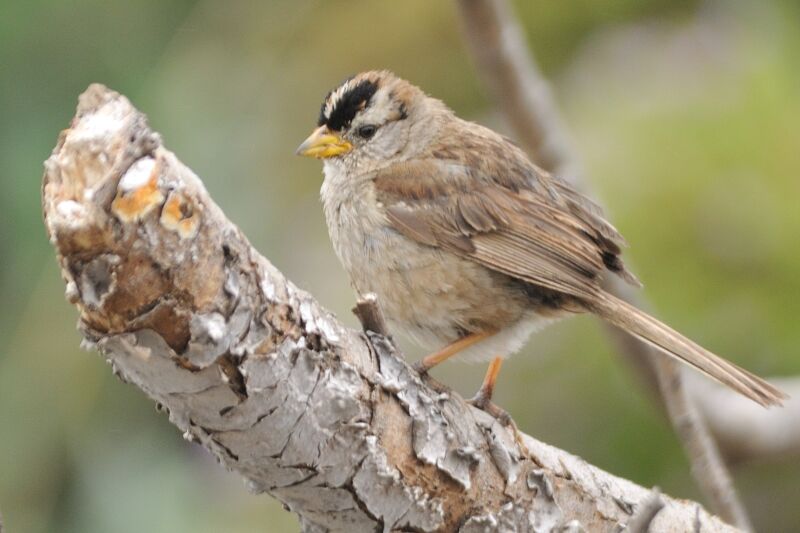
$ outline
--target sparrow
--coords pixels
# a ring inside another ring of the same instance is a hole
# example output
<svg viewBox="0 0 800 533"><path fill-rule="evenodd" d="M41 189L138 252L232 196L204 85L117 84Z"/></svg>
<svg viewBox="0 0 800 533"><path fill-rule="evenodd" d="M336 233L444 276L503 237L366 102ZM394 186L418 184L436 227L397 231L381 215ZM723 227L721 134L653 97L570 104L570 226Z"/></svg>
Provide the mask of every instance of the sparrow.
<svg viewBox="0 0 800 533"><path fill-rule="evenodd" d="M620 257L625 240L605 218L602 209L563 180L536 166L513 141L479 124L460 119L444 103L386 70L359 73L326 94L315 131L298 147L296 154L323 160L321 199L333 248L359 294L375 293L391 329L404 333L432 352L415 365L421 374L458 353L465 360L490 361L485 379L471 403L488 410L502 360L520 349L532 333L559 318L590 312L764 406L778 405L788 396L766 381L707 350L656 319L602 289L603 277L611 273L636 286L641 286Z"/></svg>

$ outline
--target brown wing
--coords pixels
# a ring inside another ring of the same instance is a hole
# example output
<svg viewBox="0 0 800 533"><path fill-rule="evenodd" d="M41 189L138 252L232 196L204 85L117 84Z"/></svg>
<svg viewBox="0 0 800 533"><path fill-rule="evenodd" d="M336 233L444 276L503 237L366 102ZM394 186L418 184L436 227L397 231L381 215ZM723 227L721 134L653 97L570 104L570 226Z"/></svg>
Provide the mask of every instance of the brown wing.
<svg viewBox="0 0 800 533"><path fill-rule="evenodd" d="M459 254L494 270L524 281L577 297L584 308L716 379L764 406L779 405L787 396L769 383L706 350L659 321L600 289L599 278L605 269L613 271L632 283L639 283L626 269L619 256L624 241L617 231L604 219L600 208L562 182L537 169L516 147L494 134L475 127L477 132L467 130L467 138L458 137L459 147L438 146L424 159L396 165L376 175L375 186L378 199L384 204L389 222L397 231L421 243Z"/></svg>
<svg viewBox="0 0 800 533"><path fill-rule="evenodd" d="M374 180L378 198L385 206L390 224L404 235L426 245L438 247L469 258L494 270L524 281L578 297L589 298L598 295L600 274L607 268L632 281L636 279L626 271L619 255L623 239L614 228L603 219L599 207L534 166L519 149L498 136L480 137L462 142L457 150L444 146L434 147L429 158L397 164L379 173Z"/></svg>

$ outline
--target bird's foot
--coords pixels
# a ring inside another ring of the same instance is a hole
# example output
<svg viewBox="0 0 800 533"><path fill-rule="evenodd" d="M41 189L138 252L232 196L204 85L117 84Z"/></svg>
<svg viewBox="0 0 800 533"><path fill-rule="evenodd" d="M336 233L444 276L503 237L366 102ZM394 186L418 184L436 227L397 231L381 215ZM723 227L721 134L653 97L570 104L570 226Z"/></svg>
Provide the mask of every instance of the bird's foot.
<svg viewBox="0 0 800 533"><path fill-rule="evenodd" d="M513 420L507 411L491 401L491 396L485 394L483 390L481 390L472 398L466 401L467 403L487 413L498 421L502 426L514 426Z"/></svg>
<svg viewBox="0 0 800 533"><path fill-rule="evenodd" d="M415 362L412 366L415 371L423 378L427 377L430 367L425 364L424 360L420 360Z"/></svg>
<svg viewBox="0 0 800 533"><path fill-rule="evenodd" d="M428 386L440 394L446 393L448 394L452 391L448 386L433 378L429 373L429 367L425 367L422 361L418 361L413 365L413 369L418 373L421 380Z"/></svg>

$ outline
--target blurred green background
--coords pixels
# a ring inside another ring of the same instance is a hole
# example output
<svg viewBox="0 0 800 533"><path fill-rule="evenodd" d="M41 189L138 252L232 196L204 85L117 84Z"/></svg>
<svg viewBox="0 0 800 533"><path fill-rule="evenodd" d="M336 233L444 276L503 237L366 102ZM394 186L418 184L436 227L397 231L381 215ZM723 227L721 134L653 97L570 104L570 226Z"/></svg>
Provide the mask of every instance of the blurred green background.
<svg viewBox="0 0 800 533"><path fill-rule="evenodd" d="M0 3L0 427L0 506L9 532L296 531L297 520L267 496L250 496L237 476L221 470L203 450L185 441L141 393L117 381L97 354L80 351L75 311L63 298L63 285L41 221L39 192L42 164L73 114L77 96L91 82L100 81L128 95L163 135L167 146L202 177L217 202L271 261L350 325L353 296L330 247L317 197L322 175L319 162L293 157L293 150L312 128L322 96L346 75L368 68L391 68L447 102L460 114L504 130L482 93L461 42L453 4L426 0L391 2L120 0L5 0ZM632 243L628 255L661 317L707 346L763 375L800 374L800 275L800 7L796 1L727 2L613 0L521 1L516 2L534 51L552 85L585 166L613 220ZM511 412L523 430L614 473L681 497L699 498L680 447L667 423L614 355L595 321L579 318L558 325L535 338L501 373L497 401ZM796 532L800 521L800 461L738 466L735 478L759 530ZM451 362L436 374L468 396L478 384L484 369Z"/></svg>

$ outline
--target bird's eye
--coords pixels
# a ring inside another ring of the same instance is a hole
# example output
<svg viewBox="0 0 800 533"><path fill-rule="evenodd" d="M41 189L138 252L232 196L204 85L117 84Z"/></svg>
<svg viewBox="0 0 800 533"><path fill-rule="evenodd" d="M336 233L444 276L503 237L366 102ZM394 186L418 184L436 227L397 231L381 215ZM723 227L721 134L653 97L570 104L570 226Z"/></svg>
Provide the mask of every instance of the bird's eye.
<svg viewBox="0 0 800 533"><path fill-rule="evenodd" d="M374 125L365 125L358 128L357 132L358 136L365 139L369 139L374 136L378 128Z"/></svg>

